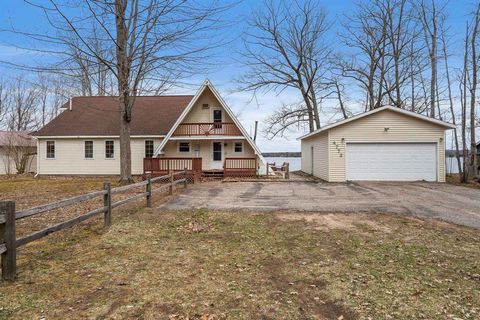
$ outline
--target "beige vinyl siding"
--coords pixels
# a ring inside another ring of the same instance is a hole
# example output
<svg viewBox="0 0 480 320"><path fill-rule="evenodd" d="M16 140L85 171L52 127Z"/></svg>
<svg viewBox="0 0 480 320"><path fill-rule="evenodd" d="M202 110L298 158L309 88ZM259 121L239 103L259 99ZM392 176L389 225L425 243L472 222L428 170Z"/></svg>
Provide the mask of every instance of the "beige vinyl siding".
<svg viewBox="0 0 480 320"><path fill-rule="evenodd" d="M354 142L384 142L393 143L397 142L418 143L422 142L427 143L437 143L437 172L439 182L445 182L445 131L444 127L392 111L385 110L334 128L329 131L329 181L334 182L338 182L345 181L345 175L346 171L345 164L345 147L347 143ZM389 131L384 131L387 126Z"/></svg>
<svg viewBox="0 0 480 320"><path fill-rule="evenodd" d="M16 173L16 169L14 161L3 150L0 150L0 175L11 174L12 174Z"/></svg>
<svg viewBox="0 0 480 320"><path fill-rule="evenodd" d="M329 180L329 174L328 167L329 169L328 142L328 132L326 132L321 134L312 136L312 137L302 140L301 145L302 158L301 159L301 165L302 171L307 173L312 174L324 180ZM313 148L313 173L312 170L312 146Z"/></svg>
<svg viewBox="0 0 480 320"><path fill-rule="evenodd" d="M200 150L200 156L202 159L202 169L207 170L212 168L211 164L213 160L212 145L213 141L223 141L223 160L226 158L239 158L248 157L252 158L256 156L253 149L246 140L187 140L170 140L164 148L164 157L195 157L194 149L198 146ZM178 151L178 142L186 142L190 141L190 152L188 153ZM243 153L234 153L234 142L243 142Z"/></svg>
<svg viewBox="0 0 480 320"><path fill-rule="evenodd" d="M38 173L42 175L119 175L120 171L120 150L119 139L111 139L107 138L103 139L97 138L93 139L85 138L59 138L57 139L39 139L38 144L38 150L39 164ZM145 153L145 140L154 140L154 148L160 144L161 139L155 138L131 138L132 164L132 174L138 175L143 173L143 160ZM114 140L114 159L105 159L105 140ZM55 159L46 159L46 141L55 141ZM93 141L93 159L84 159L84 141Z"/></svg>
<svg viewBox="0 0 480 320"><path fill-rule="evenodd" d="M222 107L220 103L213 94L210 89L207 88L200 96L197 101L186 116L182 122L183 123L208 123L213 122L213 109L222 109L223 118L223 122L233 122L233 121ZM210 108L206 109L202 108L203 104L208 104Z"/></svg>
<svg viewBox="0 0 480 320"><path fill-rule="evenodd" d="M12 157L7 155L5 151L0 149L0 175L11 174L16 174L17 170L16 171L16 166L13 158ZM28 159L25 169L26 173L35 173L36 171L36 155L31 155ZM31 153L34 153L36 148L32 147Z"/></svg>

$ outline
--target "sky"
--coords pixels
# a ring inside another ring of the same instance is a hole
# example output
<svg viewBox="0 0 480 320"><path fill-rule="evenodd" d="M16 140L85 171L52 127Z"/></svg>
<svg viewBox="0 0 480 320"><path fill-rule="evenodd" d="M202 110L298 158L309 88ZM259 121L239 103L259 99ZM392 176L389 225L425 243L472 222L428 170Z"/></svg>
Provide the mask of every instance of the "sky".
<svg viewBox="0 0 480 320"><path fill-rule="evenodd" d="M228 104L241 121L247 131L253 133L254 122L259 120L259 131L257 143L263 152L282 151L300 151L300 142L296 139L306 132L301 129L290 132L285 137L278 137L272 140L266 138L262 131L264 127L264 122L276 107L299 100L299 94L293 90L287 90L279 94L272 92L258 93L254 98L251 92L243 92L238 89L237 79L246 72L246 67L242 63L242 58L238 53L242 47L241 36L245 32L250 30L247 21L253 10L262 10L261 0L245 0L239 2L235 7L224 13L223 19L230 22L227 30L222 31L228 39L225 44L209 62L213 67L203 74L194 75L188 79L184 79L184 84L172 89L170 93L175 94L193 94L205 79L209 79L218 90ZM17 36L3 32L1 30L14 28L49 32L43 17L38 10L27 4L22 0L1 0L0 16L0 60L9 61L20 61L24 59L40 62L47 57L21 49L17 47L29 47L29 43L22 43ZM341 49L338 39L337 34L341 29L340 21L353 10L353 6L356 1L344 0L323 0L322 5L332 26L327 36L334 47ZM472 1L452 0L447 3L446 11L448 14L447 21L452 37L456 39L462 39L466 16L472 9ZM0 78L6 79L17 76L19 71L10 69L0 65ZM331 114L323 113L321 122L325 125L338 119ZM451 41L450 52L461 52L461 41ZM452 64L459 63L461 57L455 55L451 58Z"/></svg>

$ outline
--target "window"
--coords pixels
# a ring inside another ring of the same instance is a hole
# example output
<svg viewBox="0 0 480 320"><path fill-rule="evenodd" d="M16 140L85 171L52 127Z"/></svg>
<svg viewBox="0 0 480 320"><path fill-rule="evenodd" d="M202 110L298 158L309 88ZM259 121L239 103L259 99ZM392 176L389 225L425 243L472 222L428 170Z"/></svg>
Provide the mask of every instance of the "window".
<svg viewBox="0 0 480 320"><path fill-rule="evenodd" d="M214 127L217 128L222 128L222 110L220 109L217 109L213 110L213 117Z"/></svg>
<svg viewBox="0 0 480 320"><path fill-rule="evenodd" d="M190 142L180 142L179 145L179 152L190 152Z"/></svg>
<svg viewBox="0 0 480 320"><path fill-rule="evenodd" d="M222 110L220 109L217 109L213 110L213 122L222 122Z"/></svg>
<svg viewBox="0 0 480 320"><path fill-rule="evenodd" d="M242 153L243 151L243 142L235 142L234 145L234 152L237 153Z"/></svg>
<svg viewBox="0 0 480 320"><path fill-rule="evenodd" d="M55 141L47 141L46 144L46 155L47 159L54 159L55 157Z"/></svg>
<svg viewBox="0 0 480 320"><path fill-rule="evenodd" d="M84 141L84 158L87 159L93 159L93 141Z"/></svg>
<svg viewBox="0 0 480 320"><path fill-rule="evenodd" d="M114 141L110 140L106 140L108 141L105 141L105 158L109 159L113 159L114 157Z"/></svg>
<svg viewBox="0 0 480 320"><path fill-rule="evenodd" d="M145 158L152 158L154 153L154 141L152 140L145 140Z"/></svg>
<svg viewBox="0 0 480 320"><path fill-rule="evenodd" d="M202 109L209 109L209 104L203 104L202 107Z"/></svg>

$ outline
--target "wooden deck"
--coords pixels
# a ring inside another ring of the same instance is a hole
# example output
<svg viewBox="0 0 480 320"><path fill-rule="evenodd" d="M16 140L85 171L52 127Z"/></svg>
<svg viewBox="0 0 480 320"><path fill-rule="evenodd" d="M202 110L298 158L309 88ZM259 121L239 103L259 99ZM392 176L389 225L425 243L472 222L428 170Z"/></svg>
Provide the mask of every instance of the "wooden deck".
<svg viewBox="0 0 480 320"><path fill-rule="evenodd" d="M158 158L144 158L144 176L158 176L166 174L170 172L181 171L187 170L191 174L206 177L236 177L257 176L258 164L257 158L225 158L223 169L212 169L202 168L202 158L190 158L168 157L160 157Z"/></svg>

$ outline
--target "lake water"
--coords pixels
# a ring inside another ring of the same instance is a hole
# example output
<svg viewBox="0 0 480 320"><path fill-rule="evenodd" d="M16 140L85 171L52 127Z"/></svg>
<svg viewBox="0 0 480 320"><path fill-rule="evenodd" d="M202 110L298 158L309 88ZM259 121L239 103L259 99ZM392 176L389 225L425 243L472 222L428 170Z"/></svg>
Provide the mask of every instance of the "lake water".
<svg viewBox="0 0 480 320"><path fill-rule="evenodd" d="M284 162L288 162L290 171L297 171L301 169L301 158L299 157L265 157L265 158L268 163L273 163L275 161L276 165L280 165Z"/></svg>
<svg viewBox="0 0 480 320"><path fill-rule="evenodd" d="M268 163L273 163L274 161L277 165L281 165L284 162L288 162L290 166L290 170L292 171L296 171L301 169L301 158L299 157L265 157L265 158ZM449 174L453 173L457 173L459 172L456 160L456 158L446 157L446 173ZM463 164L463 158L461 158L462 162Z"/></svg>

